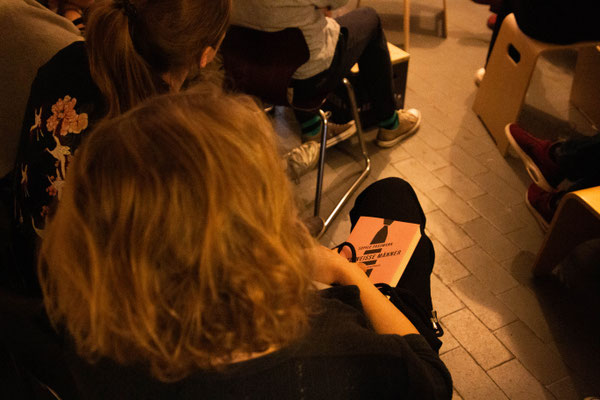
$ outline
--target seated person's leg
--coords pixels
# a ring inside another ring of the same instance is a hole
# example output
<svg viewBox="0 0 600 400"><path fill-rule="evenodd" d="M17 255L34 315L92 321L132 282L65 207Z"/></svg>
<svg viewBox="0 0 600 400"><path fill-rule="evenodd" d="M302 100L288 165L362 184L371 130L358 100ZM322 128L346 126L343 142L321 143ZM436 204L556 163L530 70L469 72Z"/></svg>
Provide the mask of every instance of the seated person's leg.
<svg viewBox="0 0 600 400"><path fill-rule="evenodd" d="M590 178L597 175L600 170L600 132L595 135L590 137L585 137L570 139L558 144L554 150L554 156L558 165L568 179L572 181L577 181L584 178Z"/></svg>
<svg viewBox="0 0 600 400"><path fill-rule="evenodd" d="M406 137L416 132L420 123L420 113L414 109L397 112L392 73L392 67L386 39L378 14L371 8L366 7L354 10L337 18L342 30L343 38L342 60L340 64L340 68L343 74L347 74L355 63L358 62L360 72L358 88L365 90L373 105L380 128L376 143L382 147L389 147L393 146Z"/></svg>
<svg viewBox="0 0 600 400"><path fill-rule="evenodd" d="M434 263L434 249L431 241L425 233L425 225L426 219L415 192L409 183L399 178L386 178L370 185L358 196L350 214L351 225L353 228L361 216L367 216L384 218L420 224L421 230L421 238L400 280L398 287L406 289L413 293L427 310L432 310L430 287L430 276Z"/></svg>
<svg viewBox="0 0 600 400"><path fill-rule="evenodd" d="M543 228L547 229L562 198L567 191L572 191L600 185L600 133L590 137L575 138L564 141L553 141L536 138L516 124L511 124L506 127L506 134L509 142L523 161L533 182L528 189L526 197L526 204ZM557 191L558 186L565 178L573 183L567 188Z"/></svg>

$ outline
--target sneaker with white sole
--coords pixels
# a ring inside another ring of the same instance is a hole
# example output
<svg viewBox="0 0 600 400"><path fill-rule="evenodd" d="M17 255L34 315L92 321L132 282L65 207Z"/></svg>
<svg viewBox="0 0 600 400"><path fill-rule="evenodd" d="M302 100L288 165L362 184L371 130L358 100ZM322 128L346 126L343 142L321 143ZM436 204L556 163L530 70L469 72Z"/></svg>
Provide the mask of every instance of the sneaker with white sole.
<svg viewBox="0 0 600 400"><path fill-rule="evenodd" d="M475 72L474 79L475 85L479 87L485 75L486 71L486 69L482 67Z"/></svg>
<svg viewBox="0 0 600 400"><path fill-rule="evenodd" d="M510 144L525 165L527 171L535 184L544 190L549 192L556 191L557 186L566 178L557 162L552 157L551 152L553 147L560 144L560 142L541 139L536 137L515 123L506 125L505 132L507 138Z"/></svg>
<svg viewBox="0 0 600 400"><path fill-rule="evenodd" d="M393 129L385 129L380 127L376 139L376 144L381 147L388 148L393 146L415 133L419 128L421 121L421 114L419 110L413 108L406 110L398 110L398 115L399 123L397 128Z"/></svg>
<svg viewBox="0 0 600 400"><path fill-rule="evenodd" d="M559 203L565 192L549 192L545 191L534 183L531 183L525 195L525 204L536 219L543 230L547 231L550 225Z"/></svg>
<svg viewBox="0 0 600 400"><path fill-rule="evenodd" d="M356 127L355 122L356 121L352 120L344 124L339 124L331 122L329 119L331 116L331 112L326 112L328 120L328 124L326 148L329 148L349 138L356 133ZM302 141L304 142L313 141L319 143L321 142L321 136L322 132L321 128L317 134L312 135L302 134Z"/></svg>
<svg viewBox="0 0 600 400"><path fill-rule="evenodd" d="M286 166L286 170L288 174L293 181L298 182L300 177L305 174L316 166L318 162L320 153L320 143L313 141L308 141L293 149L284 155L283 158Z"/></svg>

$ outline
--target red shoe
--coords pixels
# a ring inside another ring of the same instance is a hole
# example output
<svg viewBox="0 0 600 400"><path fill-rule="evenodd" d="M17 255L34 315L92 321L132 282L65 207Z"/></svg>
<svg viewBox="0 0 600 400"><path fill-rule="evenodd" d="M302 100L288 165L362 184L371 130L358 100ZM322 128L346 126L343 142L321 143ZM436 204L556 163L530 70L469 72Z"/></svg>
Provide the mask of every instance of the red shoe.
<svg viewBox="0 0 600 400"><path fill-rule="evenodd" d="M559 201L563 193L557 193L545 191L534 183L532 183L529 187L526 194L525 201L527 206L531 212L537 219L543 230L547 230L551 222L557 207Z"/></svg>
<svg viewBox="0 0 600 400"><path fill-rule="evenodd" d="M487 21L487 27L492 30L494 30L496 24L497 18L497 14L493 13L494 14L491 14Z"/></svg>
<svg viewBox="0 0 600 400"><path fill-rule="evenodd" d="M533 136L516 124L510 124L505 127L506 135L510 143L524 163L527 171L535 184L546 191L552 192L556 190L556 187L564 178L557 163L550 157L550 149L552 145L556 143L548 140L542 140Z"/></svg>

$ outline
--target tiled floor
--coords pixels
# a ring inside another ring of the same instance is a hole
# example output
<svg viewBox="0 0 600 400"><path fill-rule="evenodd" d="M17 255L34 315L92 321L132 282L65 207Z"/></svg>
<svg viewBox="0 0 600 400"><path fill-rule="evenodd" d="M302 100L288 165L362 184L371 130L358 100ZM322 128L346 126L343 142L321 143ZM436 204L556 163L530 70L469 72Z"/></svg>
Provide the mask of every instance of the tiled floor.
<svg viewBox="0 0 600 400"><path fill-rule="evenodd" d="M483 64L490 36L485 24L488 14L487 8L466 0L448 0L449 38L441 39L434 28L442 6L442 0L416 0L411 2L411 53L406 106L420 108L424 121L417 134L394 148L385 150L373 146L374 130L367 134L374 168L367 183L389 176L401 176L415 187L427 217L427 231L434 241L437 256L432 281L433 301L446 331L441 356L453 375L456 399L581 399L585 396L600 395L599 274L600 254L597 243L587 244L562 264L560 277L534 281L529 270L544 235L524 204L524 196L529 180L519 160L500 156L486 130L471 109L476 90L472 74ZM564 53L543 59L533 78L522 123L540 135L555 136L568 132L569 122L585 133L590 131L567 103L575 54ZM323 213L333 208L333 199L345 190L349 178L355 177L358 169L354 154L358 149L357 142L350 141L330 150L327 159ZM401 1L365 1L361 4L372 6L381 14L388 40L400 46L403 40ZM285 148L298 142L297 127L288 110L277 109L275 122ZM352 199L321 240L324 245L330 246L343 241L349 232L348 212ZM310 214L314 192L315 172L304 176L297 187L298 198Z"/></svg>

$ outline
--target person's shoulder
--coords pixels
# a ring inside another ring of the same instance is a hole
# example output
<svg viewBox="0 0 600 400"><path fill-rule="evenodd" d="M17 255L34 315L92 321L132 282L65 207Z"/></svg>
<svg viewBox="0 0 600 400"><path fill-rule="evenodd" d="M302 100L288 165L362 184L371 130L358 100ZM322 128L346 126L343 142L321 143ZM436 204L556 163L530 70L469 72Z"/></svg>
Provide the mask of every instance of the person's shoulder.
<svg viewBox="0 0 600 400"><path fill-rule="evenodd" d="M102 98L98 89L91 76L86 46L84 41L76 41L60 50L45 64L39 68L31 89L30 98L34 100L33 106L37 108L53 104L59 99L64 99L66 95L71 99L76 99L78 109L85 105L85 112L89 113L101 104Z"/></svg>
<svg viewBox="0 0 600 400"><path fill-rule="evenodd" d="M59 50L52 58L38 70L38 76L53 76L62 74L65 72L73 71L82 72L82 67L89 75L89 66L85 42L80 40L81 41L76 41Z"/></svg>

